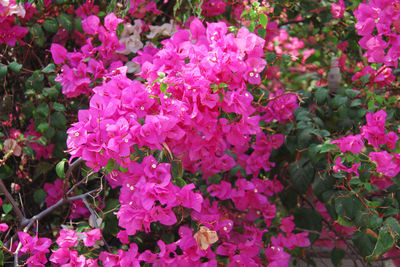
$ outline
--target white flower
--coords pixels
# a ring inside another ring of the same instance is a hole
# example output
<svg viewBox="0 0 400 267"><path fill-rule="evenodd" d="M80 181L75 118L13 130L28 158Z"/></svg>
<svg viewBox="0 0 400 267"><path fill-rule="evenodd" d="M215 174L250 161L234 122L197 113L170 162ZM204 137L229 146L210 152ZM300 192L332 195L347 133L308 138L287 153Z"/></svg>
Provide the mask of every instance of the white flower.
<svg viewBox="0 0 400 267"><path fill-rule="evenodd" d="M139 49L143 48L143 44L140 39L140 35L137 33L135 34L128 36L130 37L121 38L120 41L122 43L125 45L125 50L118 53L120 53L126 55L132 53L136 53Z"/></svg>
<svg viewBox="0 0 400 267"><path fill-rule="evenodd" d="M1 14L0 15L5 17L6 16L11 16L15 14L16 15L23 18L24 17L25 17L26 12L24 8L21 4L15 4L15 3L10 5L10 1L8 0L0 0L0 4L5 8Z"/></svg>
<svg viewBox="0 0 400 267"><path fill-rule="evenodd" d="M140 65L134 62L130 61L125 64L125 65L127 68L127 73L132 73L136 74L140 72L141 70Z"/></svg>
<svg viewBox="0 0 400 267"><path fill-rule="evenodd" d="M149 26L150 30L150 34L147 35L147 38L152 39L156 36L159 35L167 36L171 36L177 31L175 23L171 19L170 23L166 23L160 26L153 26L151 25Z"/></svg>

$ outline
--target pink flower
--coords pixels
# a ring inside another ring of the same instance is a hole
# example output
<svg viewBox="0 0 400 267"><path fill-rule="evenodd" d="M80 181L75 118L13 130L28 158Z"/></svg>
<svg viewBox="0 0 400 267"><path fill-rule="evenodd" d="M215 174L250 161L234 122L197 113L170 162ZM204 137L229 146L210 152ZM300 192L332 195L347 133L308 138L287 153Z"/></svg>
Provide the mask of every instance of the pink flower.
<svg viewBox="0 0 400 267"><path fill-rule="evenodd" d="M202 14L208 17L211 17L219 15L225 12L226 4L223 0L208 0L204 2L202 6Z"/></svg>
<svg viewBox="0 0 400 267"><path fill-rule="evenodd" d="M331 12L334 18L342 18L344 16L345 6L344 0L339 0L338 3L332 3L331 8Z"/></svg>
<svg viewBox="0 0 400 267"><path fill-rule="evenodd" d="M342 153L349 151L356 154L361 152L364 147L364 144L362 140L362 136L360 134L353 136L354 135L349 135L345 137L341 137L339 140L335 140L330 143L331 144L337 144L339 147Z"/></svg>
<svg viewBox="0 0 400 267"><path fill-rule="evenodd" d="M0 226L0 232L4 232L8 230L9 227L8 226L6 223L1 223Z"/></svg>
<svg viewBox="0 0 400 267"><path fill-rule="evenodd" d="M56 243L62 248L69 248L75 246L78 241L77 233L73 230L65 229L61 229L59 233L60 233L59 237L57 238Z"/></svg>
<svg viewBox="0 0 400 267"><path fill-rule="evenodd" d="M52 253L49 259L52 263L58 264L62 264L60 265L67 263L70 259L71 255L71 251L67 248L62 247L57 250L52 250Z"/></svg>
<svg viewBox="0 0 400 267"><path fill-rule="evenodd" d="M357 176L359 176L358 172L357 170L361 163L354 163L351 168L347 168L346 166L341 163L342 159L341 157L337 157L335 161L335 165L336 164L333 168L333 170L336 174L339 170L341 170L347 173L353 173Z"/></svg>
<svg viewBox="0 0 400 267"><path fill-rule="evenodd" d="M119 23L123 22L123 20L116 17L117 16L113 13L111 13L107 15L104 20L104 24L105 28L109 30L110 31L116 31L119 24Z"/></svg>
<svg viewBox="0 0 400 267"><path fill-rule="evenodd" d="M377 166L377 172L381 173L389 177L394 177L398 174L400 170L400 165L396 163L398 162L393 162L393 158L391 154L390 154L386 151L381 151L377 152L370 152L369 155L372 161L376 162Z"/></svg>
<svg viewBox="0 0 400 267"><path fill-rule="evenodd" d="M280 229L286 233L291 233L293 230L295 226L293 222L293 216L291 216L289 217L284 218L281 220L281 224Z"/></svg>
<svg viewBox="0 0 400 267"><path fill-rule="evenodd" d="M62 46L56 43L52 43L50 50L51 53L55 64L60 64L65 62L65 59L67 54L67 50Z"/></svg>
<svg viewBox="0 0 400 267"><path fill-rule="evenodd" d="M87 34L91 34L93 35L97 34L99 29L100 19L95 15L91 15L83 20L82 21L82 27L85 33L86 32Z"/></svg>
<svg viewBox="0 0 400 267"><path fill-rule="evenodd" d="M91 247L95 245L95 242L101 239L101 234L100 229L97 228L85 233L81 233L84 237L84 245L87 247Z"/></svg>

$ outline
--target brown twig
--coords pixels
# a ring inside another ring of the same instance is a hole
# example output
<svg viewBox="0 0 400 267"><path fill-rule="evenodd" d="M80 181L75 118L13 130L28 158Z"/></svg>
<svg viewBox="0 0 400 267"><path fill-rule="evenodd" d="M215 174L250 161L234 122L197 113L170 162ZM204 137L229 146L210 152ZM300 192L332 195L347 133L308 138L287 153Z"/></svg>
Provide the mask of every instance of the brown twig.
<svg viewBox="0 0 400 267"><path fill-rule="evenodd" d="M84 160L81 158L79 158L71 164L68 169L65 176L65 179L63 187L63 199L67 199L67 195L68 193L67 191L69 179L72 173L72 171Z"/></svg>
<svg viewBox="0 0 400 267"><path fill-rule="evenodd" d="M21 226L25 228L22 231L27 232L34 223L36 221L38 221L59 207L67 203L80 199L84 201L86 197L95 192L99 191L99 189L95 189L86 193L76 196L60 199L58 202L51 206L29 219L26 219L26 224L25 224ZM18 255L19 251L22 246L22 245L21 241L18 245L14 254L14 265L15 267L19 266L18 263Z"/></svg>
<svg viewBox="0 0 400 267"><path fill-rule="evenodd" d="M355 247L345 238L337 231L329 221L322 217L321 218L322 220L325 224L331 231L335 233L336 236L346 244L346 245L357 258L359 260L360 260L363 266L368 266L363 257L361 256L360 255ZM288 182L293 189L294 190L295 190L302 200L306 202L311 208L315 210L315 209L312 203L299 192L290 182L289 180Z"/></svg>
<svg viewBox="0 0 400 267"><path fill-rule="evenodd" d="M86 181L87 181L88 178L96 172L92 171L88 173L85 177L75 184L67 191L67 195L68 195L73 192L75 188L76 188L80 185Z"/></svg>
<svg viewBox="0 0 400 267"><path fill-rule="evenodd" d="M97 217L95 213L89 204L86 198L86 197L82 199L86 207L89 211L90 212L93 219L93 221L94 227L100 229L100 227L97 222ZM111 250L108 244L102 234L101 233L101 237L103 242L105 246L107 251L110 252Z"/></svg>
<svg viewBox="0 0 400 267"><path fill-rule="evenodd" d="M17 204L10 193L9 192L1 179L0 180L0 189L4 194L6 198L10 203L13 207L13 209L19 220L22 225L27 220L20 208L19 208Z"/></svg>

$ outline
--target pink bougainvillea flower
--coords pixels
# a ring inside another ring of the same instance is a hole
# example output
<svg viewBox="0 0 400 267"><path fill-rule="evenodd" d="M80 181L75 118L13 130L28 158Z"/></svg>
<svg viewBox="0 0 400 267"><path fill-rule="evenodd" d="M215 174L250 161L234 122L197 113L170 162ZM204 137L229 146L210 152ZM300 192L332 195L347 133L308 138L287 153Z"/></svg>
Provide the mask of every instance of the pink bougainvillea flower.
<svg viewBox="0 0 400 267"><path fill-rule="evenodd" d="M336 174L339 170L341 170L347 173L353 173L357 176L359 176L358 171L357 172L359 165L360 167L361 163L354 163L351 168L347 168L342 162L342 158L341 157L337 157L335 161L335 167L334 165L333 170Z"/></svg>
<svg viewBox="0 0 400 267"><path fill-rule="evenodd" d="M91 15L83 20L82 21L82 27L85 33L94 35L98 33L99 28L100 20L96 15Z"/></svg>
<svg viewBox="0 0 400 267"><path fill-rule="evenodd" d="M393 161L393 156L386 151L379 151L377 152L370 152L369 155L372 161L376 162L377 166L377 172L384 174L386 176L390 177L394 177L400 172L400 168L399 161Z"/></svg>
<svg viewBox="0 0 400 267"><path fill-rule="evenodd" d="M60 233L59 237L57 238L56 243L62 248L68 248L73 247L77 244L78 240L77 234L76 231L67 229L61 229L59 233Z"/></svg>
<svg viewBox="0 0 400 267"><path fill-rule="evenodd" d="M364 147L364 143L360 134L356 135L349 135L345 137L341 137L339 140L335 140L330 143L333 144L337 144L339 147L342 153L349 151L356 154L361 152Z"/></svg>
<svg viewBox="0 0 400 267"><path fill-rule="evenodd" d="M344 15L345 9L345 5L344 0L338 0L338 3L332 3L331 8L331 12L334 18L342 18Z"/></svg>
<svg viewBox="0 0 400 267"><path fill-rule="evenodd" d="M80 233L80 234L84 236L84 245L88 247L91 247L95 245L96 241L97 241L101 239L101 234L100 229L96 228L88 232Z"/></svg>
<svg viewBox="0 0 400 267"><path fill-rule="evenodd" d="M55 64L60 64L65 62L67 51L64 47L56 43L52 43L50 49L50 51L52 55L53 60Z"/></svg>
<svg viewBox="0 0 400 267"><path fill-rule="evenodd" d="M4 232L8 230L9 227L8 226L6 223L1 223L0 226L0 232Z"/></svg>

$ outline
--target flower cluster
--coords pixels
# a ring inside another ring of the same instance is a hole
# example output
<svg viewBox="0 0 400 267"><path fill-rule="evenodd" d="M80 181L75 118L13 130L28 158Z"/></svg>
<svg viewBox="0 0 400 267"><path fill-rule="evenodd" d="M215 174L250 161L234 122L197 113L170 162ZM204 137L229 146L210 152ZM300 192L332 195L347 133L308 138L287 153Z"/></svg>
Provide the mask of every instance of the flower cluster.
<svg viewBox="0 0 400 267"><path fill-rule="evenodd" d="M59 81L63 87L63 93L68 97L75 97L81 94L89 94L94 85L101 83L102 79L113 73L118 67L122 66L125 59L116 52L125 50L124 46L120 43L116 33L118 25L122 20L117 18L112 12L104 18L104 26L100 25L100 19L95 15L91 15L82 20L82 27L87 36L86 44L81 47L80 52L69 52L62 46L56 43L53 43L50 50L55 64L62 64L61 73L57 76L56 81ZM94 45L95 41L98 41L102 44L98 46Z"/></svg>
<svg viewBox="0 0 400 267"><path fill-rule="evenodd" d="M101 233L99 229L95 229L85 232L78 233L74 230L66 229L60 229L59 236L56 241L58 248L53 250L49 259L52 264L58 266L82 266L93 266L91 267L99 266L96 259L86 259L84 255L79 255L78 251L72 248L82 245L86 247L94 247L101 239ZM20 255L26 254L31 255L26 262L28 266L44 266L48 261L46 254L50 252L49 249L52 243L50 238L40 238L37 236L32 237L27 232L18 232L18 236L21 243Z"/></svg>
<svg viewBox="0 0 400 267"><path fill-rule="evenodd" d="M261 263L257 253L265 247L262 241L263 230L251 226L256 219L263 218L263 223L269 226L275 217L276 207L267 199L283 189L282 185L276 180L266 180L257 178L262 169L268 172L274 164L269 160L272 151L283 144L284 138L282 134L267 135L260 128L261 117L252 103L253 97L246 84L259 84L261 80L260 74L266 65L263 55L264 40L244 28L240 28L236 34L229 33L226 23L209 23L206 28L197 18L190 23L190 31L180 29L169 39L162 41L163 48L159 50L151 46L145 47L133 61L141 66L140 76L145 82L132 80L126 77L126 67L117 68L103 80L103 84L94 88L88 110L79 110L78 120L68 131L67 150L73 157L81 157L94 171L109 165L113 170L106 176L113 187L121 186L119 200L121 206L117 214L119 226L126 230L119 231L118 237L122 243L129 244L129 237L140 231L150 232L152 223L158 222L162 225L169 226L175 225L183 214L189 214L194 221L203 227L196 233L184 225L179 228L180 239L169 244L158 241L160 252L156 254L149 251L139 254L135 244L131 244L129 251L121 251L116 255L102 251L100 259L106 267L115 264L138 264L138 262L198 265L201 257L211 266L216 266L215 253L226 256L238 265L254 266ZM238 165L249 175L254 177L250 180L240 177L235 181L225 179L208 187L210 197L222 200L232 199L234 205L226 206L211 202L195 191L196 186L192 183L187 184L181 177L171 175L174 163L182 164L183 169L193 173L200 170L204 179L229 170ZM284 248L304 247L309 245L307 234L295 234L286 229L268 249L268 262L277 264L288 261L289 257ZM266 109L277 112L273 116L283 123L290 118L297 104L297 98L289 95L281 96L279 101ZM210 246L218 240L218 248L213 252ZM282 108L286 102L291 103L289 108ZM245 230L241 231L232 230L234 226ZM175 254L178 246L183 254ZM161 160L160 153L169 160Z"/></svg>
<svg viewBox="0 0 400 267"><path fill-rule="evenodd" d="M398 134L392 131L387 131L385 125L387 114L383 109L375 113L367 113L366 118L367 124L361 127L361 133L356 135L350 135L331 142L331 144L337 144L341 152L345 153L349 151L355 154L358 154L363 152L365 148L365 140L374 149L367 154L369 158L376 166L376 172L379 173L380 177L375 176L371 178L371 183L377 185L380 189L384 189L393 184L391 178L395 177L400 171L400 154L398 153L392 152L396 147L397 142L399 138ZM357 176L359 176L358 169L361 163L354 163L351 168L348 168L342 164L342 158L338 157L335 162L334 171L337 172L341 170L348 173L353 173Z"/></svg>
<svg viewBox="0 0 400 267"><path fill-rule="evenodd" d="M1 0L0 3L0 44L5 43L11 46L15 46L16 41L23 43L22 39L28 32L27 28L15 24L16 20L16 17L23 18L25 17L26 13L24 6L22 4L18 4L13 0ZM26 7L30 7L30 4L27 3Z"/></svg>
<svg viewBox="0 0 400 267"><path fill-rule="evenodd" d="M400 1L396 0L371 0L367 3L361 3L354 12L354 14L358 21L355 26L359 35L363 36L359 42L361 47L367 50L364 55L370 63L383 63L387 66L397 67L398 61L398 57L400 48L398 40L400 36L398 33L400 29Z"/></svg>

